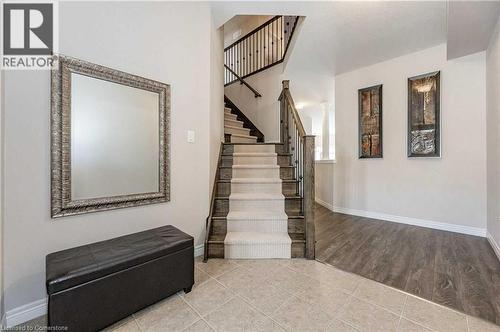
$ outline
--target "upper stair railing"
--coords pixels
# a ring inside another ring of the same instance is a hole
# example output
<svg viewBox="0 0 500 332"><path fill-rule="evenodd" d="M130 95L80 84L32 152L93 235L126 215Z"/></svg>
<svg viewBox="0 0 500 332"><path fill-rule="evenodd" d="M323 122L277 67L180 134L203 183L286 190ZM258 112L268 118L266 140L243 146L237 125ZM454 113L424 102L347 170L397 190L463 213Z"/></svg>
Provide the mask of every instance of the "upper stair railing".
<svg viewBox="0 0 500 332"><path fill-rule="evenodd" d="M227 85L261 71L279 63L283 62L298 21L299 16L276 16L244 36L234 43L224 49L224 60L225 68L224 83Z"/></svg>
<svg viewBox="0 0 500 332"><path fill-rule="evenodd" d="M225 69L235 76L237 80L239 80L241 84L243 84L254 93L255 98L262 97L260 93L258 92L251 86L242 78L233 71L226 65L224 65Z"/></svg>
<svg viewBox="0 0 500 332"><path fill-rule="evenodd" d="M284 145L284 150L292 154L292 158L298 188L297 192L302 198L302 210L305 221L306 258L311 259L315 259L315 236L314 213L315 196L314 147L314 136L306 134L289 89L289 80L283 81L283 88L279 98L280 104L281 134L281 141Z"/></svg>

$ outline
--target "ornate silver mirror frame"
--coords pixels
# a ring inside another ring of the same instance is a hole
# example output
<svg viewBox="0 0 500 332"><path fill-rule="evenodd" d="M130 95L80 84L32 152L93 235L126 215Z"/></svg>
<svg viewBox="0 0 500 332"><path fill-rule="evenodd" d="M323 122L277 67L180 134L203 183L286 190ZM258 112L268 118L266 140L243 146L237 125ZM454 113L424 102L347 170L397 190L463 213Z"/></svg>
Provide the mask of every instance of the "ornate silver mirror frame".
<svg viewBox="0 0 500 332"><path fill-rule="evenodd" d="M58 217L114 209L166 202L170 200L169 154L170 126L170 89L169 85L70 57L59 55L53 60L56 67L52 70L51 83L51 217ZM159 161L158 191L143 193L85 199L72 200L71 153L71 77L74 73L156 93L159 95Z"/></svg>

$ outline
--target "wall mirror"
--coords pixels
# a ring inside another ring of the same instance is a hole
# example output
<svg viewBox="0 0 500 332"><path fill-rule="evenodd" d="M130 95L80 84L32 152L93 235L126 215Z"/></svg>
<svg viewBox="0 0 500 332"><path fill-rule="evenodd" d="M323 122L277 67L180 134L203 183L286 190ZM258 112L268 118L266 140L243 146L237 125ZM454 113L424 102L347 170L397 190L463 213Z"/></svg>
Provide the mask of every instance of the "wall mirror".
<svg viewBox="0 0 500 332"><path fill-rule="evenodd" d="M59 55L53 60L56 67L52 70L51 93L51 173L52 217L56 217L163 202L169 201L169 139L170 89L169 85L70 57Z"/></svg>

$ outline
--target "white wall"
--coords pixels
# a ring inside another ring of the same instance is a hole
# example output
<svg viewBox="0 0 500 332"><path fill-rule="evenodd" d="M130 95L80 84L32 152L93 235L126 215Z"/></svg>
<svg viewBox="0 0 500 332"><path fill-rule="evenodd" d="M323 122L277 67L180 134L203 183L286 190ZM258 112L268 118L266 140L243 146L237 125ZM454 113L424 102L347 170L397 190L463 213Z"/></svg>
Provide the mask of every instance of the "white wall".
<svg viewBox="0 0 500 332"><path fill-rule="evenodd" d="M273 18L273 15L236 15L224 24L224 48L227 47L259 26L263 24L272 18ZM239 32L240 34L234 38L236 32Z"/></svg>
<svg viewBox="0 0 500 332"><path fill-rule="evenodd" d="M167 203L95 213L52 220L50 216L50 79L48 71L6 71L3 95L5 102L5 235L5 299L7 311L45 297L45 255L51 252L168 224L172 224L195 237L195 244L202 244L210 193L210 154L221 137L209 137L209 130L217 127L217 121L211 123L211 116L215 109L221 110L220 100L210 95L217 90L209 87L217 81L210 79L211 73L221 70L213 68L216 55L210 51L211 42L220 44L213 30L209 3L141 2L61 2L59 6L60 51L65 54L170 84L172 88L171 129L171 201ZM187 129L196 131L196 140L194 144L187 143Z"/></svg>
<svg viewBox="0 0 500 332"><path fill-rule="evenodd" d="M334 204L334 193L334 178L335 164L332 160L326 161L315 161L315 198L318 203L328 208L333 210Z"/></svg>
<svg viewBox="0 0 500 332"><path fill-rule="evenodd" d="M210 141L210 171L209 188L213 188L220 149L220 144L224 138L224 114L223 110L224 106L224 69L223 65L224 61L223 54L223 38L224 30L221 26L218 30L212 21L211 36L211 45L210 49L211 55L210 80L210 112L209 119L210 129L209 133Z"/></svg>
<svg viewBox="0 0 500 332"><path fill-rule="evenodd" d="M273 67L251 76L244 80L262 95L262 97L256 98L249 88L237 82L230 85L224 88L224 93L252 122L264 135L266 142L280 142L279 131L279 111L280 105L278 98L282 90L283 68L283 64L278 64Z"/></svg>
<svg viewBox="0 0 500 332"><path fill-rule="evenodd" d="M496 243L497 254L500 259L500 248L498 247L500 243L500 144L500 80L500 17L493 35L486 55L487 99L487 171L488 195L488 223L487 227L490 235Z"/></svg>
<svg viewBox="0 0 500 332"><path fill-rule="evenodd" d="M224 92L254 124L265 136L265 142L279 142L279 109L280 105L278 98L282 90L282 80L290 80L290 90L293 98L296 105L303 104L305 108L299 112L301 116L305 114L312 117L315 112L320 119L322 115L322 103L333 103L334 87L334 80L333 76L326 74L318 74L311 72L303 71L298 69L299 64L290 60L285 69L283 63L279 64L247 78L244 80L249 84L263 96L259 98L255 98L253 94L246 86L242 85L237 82L225 87ZM293 58L293 48L290 57Z"/></svg>
<svg viewBox="0 0 500 332"><path fill-rule="evenodd" d="M486 224L486 140L485 52L479 53L450 61L446 61L446 44L438 46L336 76L335 81L336 143L336 160L334 182L334 199L336 207L346 210L368 211L388 216L397 216L457 225L456 229L484 235ZM442 158L434 159L429 158L413 159L406 157L407 96L407 78L436 70L441 70L441 102ZM383 83L383 115L384 159L358 159L358 89Z"/></svg>
<svg viewBox="0 0 500 332"><path fill-rule="evenodd" d="M4 127L4 99L1 93L4 83L4 75L3 70L0 74L0 330L2 327L5 312L4 301L4 238L3 232L4 218L4 173Z"/></svg>

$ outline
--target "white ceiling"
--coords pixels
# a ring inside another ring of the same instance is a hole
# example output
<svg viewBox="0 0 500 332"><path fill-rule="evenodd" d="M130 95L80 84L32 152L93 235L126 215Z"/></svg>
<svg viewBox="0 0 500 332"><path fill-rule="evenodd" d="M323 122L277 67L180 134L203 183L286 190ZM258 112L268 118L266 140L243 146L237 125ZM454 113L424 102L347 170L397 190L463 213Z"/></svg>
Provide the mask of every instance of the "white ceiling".
<svg viewBox="0 0 500 332"><path fill-rule="evenodd" d="M456 6L445 1L339 1L321 2L267 1L248 1L212 2L212 11L215 25L220 26L236 15L294 15L306 16L298 32L296 41L286 65L285 74L286 78L291 80L291 88L298 87L293 92L297 102L302 102L319 111L321 102L334 103L334 76L346 72L424 49L447 42L447 29L452 28L450 35L459 40L461 35L469 40L482 39L479 43L459 43L453 52L467 54L485 49L485 36L493 30L495 24L488 23L499 14L486 5L485 9L476 9L485 5L480 2L463 2ZM467 12L475 12L467 24L462 24ZM446 15L450 4L452 9L459 8L454 15Z"/></svg>
<svg viewBox="0 0 500 332"><path fill-rule="evenodd" d="M499 16L500 10L500 1L453 1L448 4L447 45L447 55L448 59L452 59L482 51L488 47L491 36Z"/></svg>
<svg viewBox="0 0 500 332"><path fill-rule="evenodd" d="M446 2L395 1L391 2L377 1L357 2L257 2L221 2L213 4L213 11L216 24L221 25L235 15L279 15L284 14L306 16L289 64L300 63L303 68L333 75L433 46L446 41Z"/></svg>

